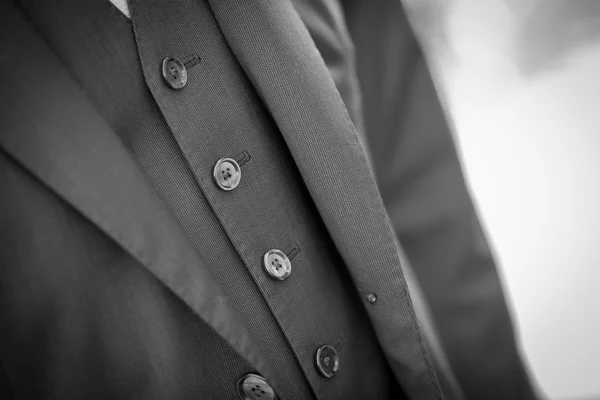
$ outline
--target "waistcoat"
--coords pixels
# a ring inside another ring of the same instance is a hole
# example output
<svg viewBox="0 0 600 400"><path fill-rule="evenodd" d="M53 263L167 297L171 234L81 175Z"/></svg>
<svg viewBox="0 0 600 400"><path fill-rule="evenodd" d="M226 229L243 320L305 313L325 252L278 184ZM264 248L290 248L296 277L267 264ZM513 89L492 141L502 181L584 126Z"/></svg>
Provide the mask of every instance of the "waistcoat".
<svg viewBox="0 0 600 400"><path fill-rule="evenodd" d="M208 5L203 1L181 1L171 7L169 2L131 2L132 22L126 18L107 0L80 3L70 0L51 7L35 1L26 2L39 29L111 126L120 136L155 188L210 266L233 304L239 311L276 373L282 398L348 399L355 398L383 399L401 395L384 359L362 305L354 292L350 279L296 168L295 164L277 127L225 41ZM163 82L160 67L165 56L197 61L187 69L187 84L182 90L173 90ZM233 190L225 192L215 185L213 171L216 162L224 157L239 161L241 172L240 184ZM264 253L272 249L282 250L291 260L291 274L284 280L273 280L263 266ZM320 375L314 364L316 349L325 344L335 347L340 357L339 370L331 380ZM224 355L243 372L247 365L242 359L228 353ZM342 171L329 171L332 180Z"/></svg>

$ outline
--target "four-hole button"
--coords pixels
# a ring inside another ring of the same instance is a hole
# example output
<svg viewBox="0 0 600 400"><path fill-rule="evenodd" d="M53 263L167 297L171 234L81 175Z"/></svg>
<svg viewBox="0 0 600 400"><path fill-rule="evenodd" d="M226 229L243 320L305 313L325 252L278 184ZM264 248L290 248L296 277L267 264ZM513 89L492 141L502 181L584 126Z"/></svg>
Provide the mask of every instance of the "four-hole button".
<svg viewBox="0 0 600 400"><path fill-rule="evenodd" d="M186 85L187 81L187 71L185 66L182 61L177 58L173 57L166 57L163 61L161 66L162 76L167 85L173 89L177 90L181 89Z"/></svg>
<svg viewBox="0 0 600 400"><path fill-rule="evenodd" d="M240 399L245 400L276 400L277 398L273 390L263 377L255 374L247 374L238 381L237 389Z"/></svg>
<svg viewBox="0 0 600 400"><path fill-rule="evenodd" d="M216 162L213 172L213 177L218 187L223 190L228 191L235 189L239 185L241 178L241 170L239 164L234 160L230 158L222 158Z"/></svg>
<svg viewBox="0 0 600 400"><path fill-rule="evenodd" d="M333 346L329 345L324 345L319 347L316 353L315 358L315 362L318 372L322 375L327 378L332 378L338 370L339 366L339 358L337 350Z"/></svg>
<svg viewBox="0 0 600 400"><path fill-rule="evenodd" d="M291 263L288 257L285 253L277 249L273 249L268 251L264 254L263 261L263 265L268 274L273 278L279 280L283 280L287 278L291 273Z"/></svg>

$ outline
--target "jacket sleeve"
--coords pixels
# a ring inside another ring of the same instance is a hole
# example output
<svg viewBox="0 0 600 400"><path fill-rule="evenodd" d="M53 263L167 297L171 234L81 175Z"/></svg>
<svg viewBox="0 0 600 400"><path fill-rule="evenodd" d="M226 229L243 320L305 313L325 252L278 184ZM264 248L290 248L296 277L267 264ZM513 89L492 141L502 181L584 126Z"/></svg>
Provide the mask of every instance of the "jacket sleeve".
<svg viewBox="0 0 600 400"><path fill-rule="evenodd" d="M364 130L381 193L395 231L428 305L450 365L467 399L532 399L536 397L520 355L513 325L495 263L466 186L450 128L427 67L399 1L350 1L344 3L347 26L354 46L358 79L362 92L362 107L364 119Z"/></svg>

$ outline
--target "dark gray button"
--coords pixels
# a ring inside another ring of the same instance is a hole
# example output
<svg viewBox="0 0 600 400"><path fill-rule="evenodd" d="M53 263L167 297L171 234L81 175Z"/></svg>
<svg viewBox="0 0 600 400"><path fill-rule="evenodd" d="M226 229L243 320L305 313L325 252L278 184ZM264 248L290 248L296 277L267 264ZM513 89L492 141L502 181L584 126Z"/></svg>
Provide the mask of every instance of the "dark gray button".
<svg viewBox="0 0 600 400"><path fill-rule="evenodd" d="M215 182L219 188L223 190L228 191L235 189L238 185L241 179L241 170L239 164L234 160L230 158L222 158L216 162L213 171L213 175Z"/></svg>
<svg viewBox="0 0 600 400"><path fill-rule="evenodd" d="M162 76L165 81L171 88L176 89L182 89L186 85L187 81L187 71L185 66L179 59L172 57L166 57L162 63Z"/></svg>
<svg viewBox="0 0 600 400"><path fill-rule="evenodd" d="M322 345L317 351L315 358L316 366L319 373L328 378L332 378L338 370L339 366L339 358L338 354L336 350L333 346L327 345Z"/></svg>
<svg viewBox="0 0 600 400"><path fill-rule="evenodd" d="M277 398L273 390L267 382L261 376L254 374L247 374L240 379L237 384L237 391L241 400L276 400Z"/></svg>
<svg viewBox="0 0 600 400"><path fill-rule="evenodd" d="M274 278L279 280L283 280L287 278L291 273L291 263L289 259L286 254L281 251L276 249L272 249L265 253L263 259L263 264L265 269L270 276Z"/></svg>

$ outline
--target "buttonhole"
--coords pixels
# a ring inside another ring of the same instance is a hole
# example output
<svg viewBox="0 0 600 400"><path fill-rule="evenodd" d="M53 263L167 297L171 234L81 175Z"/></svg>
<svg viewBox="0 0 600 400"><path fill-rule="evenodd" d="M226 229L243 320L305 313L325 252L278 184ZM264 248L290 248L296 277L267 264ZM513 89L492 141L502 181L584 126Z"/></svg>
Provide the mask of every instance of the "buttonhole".
<svg viewBox="0 0 600 400"><path fill-rule="evenodd" d="M285 253L289 260L291 260L297 255L300 253L300 249L298 245L294 245L292 248L288 249Z"/></svg>
<svg viewBox="0 0 600 400"><path fill-rule="evenodd" d="M340 336L335 342L333 345L333 346L339 354L341 354L343 349L344 349L346 343L344 337Z"/></svg>
<svg viewBox="0 0 600 400"><path fill-rule="evenodd" d="M236 161L240 167L246 163L247 162L251 160L251 156L250 155L248 152L244 152L237 156Z"/></svg>
<svg viewBox="0 0 600 400"><path fill-rule="evenodd" d="M191 54L193 55L189 55L183 59L182 63L183 63L186 69L189 69L198 64L201 62L201 58L196 54Z"/></svg>

